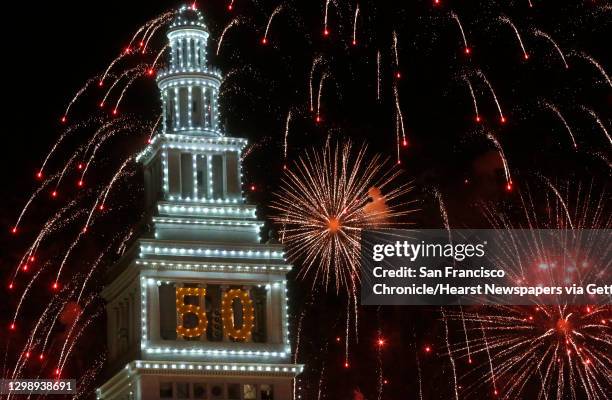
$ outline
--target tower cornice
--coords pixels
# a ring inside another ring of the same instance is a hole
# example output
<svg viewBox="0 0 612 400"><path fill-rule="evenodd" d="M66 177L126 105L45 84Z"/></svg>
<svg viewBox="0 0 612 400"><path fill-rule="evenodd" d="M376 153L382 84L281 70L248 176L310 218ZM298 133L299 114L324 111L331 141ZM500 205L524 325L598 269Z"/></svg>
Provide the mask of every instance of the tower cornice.
<svg viewBox="0 0 612 400"><path fill-rule="evenodd" d="M147 164L150 160L156 154L157 150L167 148L195 151L205 151L209 152L214 151L220 152L227 151L236 151L240 152L248 143L247 139L241 138L221 136L196 136L188 134L169 134L159 133L153 137L150 144L136 157L136 161Z"/></svg>

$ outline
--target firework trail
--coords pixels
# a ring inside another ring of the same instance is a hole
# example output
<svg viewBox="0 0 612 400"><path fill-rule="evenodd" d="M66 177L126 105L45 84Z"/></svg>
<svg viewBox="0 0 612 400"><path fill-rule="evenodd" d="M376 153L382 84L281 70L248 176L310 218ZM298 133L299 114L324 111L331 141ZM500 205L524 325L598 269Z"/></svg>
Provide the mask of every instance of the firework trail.
<svg viewBox="0 0 612 400"><path fill-rule="evenodd" d="M242 17L235 17L237 18L232 19L228 25L223 30L218 42L216 51L216 55L219 55L222 44L224 40L226 34L230 29L246 22L246 20Z"/></svg>
<svg viewBox="0 0 612 400"><path fill-rule="evenodd" d="M351 296L348 296L347 301L347 306L345 316L346 314L345 323L345 341L344 346L345 353L344 355L345 361L344 365L347 369L349 365L349 351L350 331L350 327L351 305Z"/></svg>
<svg viewBox="0 0 612 400"><path fill-rule="evenodd" d="M59 187L68 169L70 168L74 161L77 156L79 155L81 148L80 148L76 151L75 151L68 161L67 161L59 175L58 179L55 185L54 190L50 193L53 198L57 197L59 189Z"/></svg>
<svg viewBox="0 0 612 400"><path fill-rule="evenodd" d="M66 252L59 267L54 283L52 285L52 289L55 290L59 288L59 280L65 264L72 252L72 251L80 241L81 237L86 233L86 229L82 229L74 240Z"/></svg>
<svg viewBox="0 0 612 400"><path fill-rule="evenodd" d="M294 361L292 362L297 363L299 358L299 353L301 341L302 325L304 317L306 313L306 307L312 305L314 295L312 291L309 300L305 303L305 307L303 308L299 318L296 330L295 346ZM296 394L297 384L296 380L294 380L293 385L293 397L297 399Z"/></svg>
<svg viewBox="0 0 612 400"><path fill-rule="evenodd" d="M65 226L80 214L82 213L82 210L78 210L72 215L68 217L65 217L65 213L71 209L77 204L77 200L72 200L69 204L63 207L55 213L53 217L49 218L42 228L32 244L26 251L18 263L11 282L8 289L12 289L12 285L15 280L20 269L27 270L27 266L29 262L35 262L35 254L43 240L49 235ZM64 218L61 221L60 218Z"/></svg>
<svg viewBox="0 0 612 400"><path fill-rule="evenodd" d="M55 281L52 286L52 289L56 290L59 286L59 279L61 275L63 269L67 261L73 250L80 241L82 236L87 233L89 227L92 223L93 217L93 213L90 212L84 228L79 231L79 233L66 252L58 269Z"/></svg>
<svg viewBox="0 0 612 400"><path fill-rule="evenodd" d="M47 306L38 319L37 322L28 338L24 347L20 354L19 358L16 363L15 367L10 377L13 379L17 377L20 373L24 366L32 351L34 351L37 343L34 342L36 334L40 326L45 323L47 319L47 315L54 309L57 304L53 299ZM38 359L43 360L42 352ZM14 329L14 322L11 326L11 329ZM59 313L55 313L55 317L56 319Z"/></svg>
<svg viewBox="0 0 612 400"><path fill-rule="evenodd" d="M258 145L260 144L255 143L252 143L248 145L242 153L240 160L243 161L257 148L262 146Z"/></svg>
<svg viewBox="0 0 612 400"><path fill-rule="evenodd" d="M569 66L564 55L562 51L555 41L546 33L540 30L537 29L533 31L535 36L542 37L549 41L553 46L559 55L566 69L570 68L569 67Z"/></svg>
<svg viewBox="0 0 612 400"><path fill-rule="evenodd" d="M469 343L470 343L464 314L463 309L464 308L460 305L459 307L460 311L460 316L465 339L467 354L468 364L472 364L472 359L470 347Z"/></svg>
<svg viewBox="0 0 612 400"><path fill-rule="evenodd" d="M118 247L116 253L117 256L122 256L124 251L126 250L128 242L133 236L136 232L134 228L130 228L128 232Z"/></svg>
<svg viewBox="0 0 612 400"><path fill-rule="evenodd" d="M392 50L394 55L396 71L395 75L397 79L401 77L399 59L399 53L398 36L395 30L392 33Z"/></svg>
<svg viewBox="0 0 612 400"><path fill-rule="evenodd" d="M477 101L473 87L470 80L469 79L466 75L463 75L463 79L468 87L472 100L474 109L475 117L475 121L479 123L480 121L481 123L481 118L479 113Z"/></svg>
<svg viewBox="0 0 612 400"><path fill-rule="evenodd" d="M438 203L439 207L440 214L442 218L443 222L443 224L449 235L449 242L452 242L451 237L451 231L450 226L447 209L446 208L444 200L441 193L438 188L434 188L433 191L435 197Z"/></svg>
<svg viewBox="0 0 612 400"><path fill-rule="evenodd" d="M377 367L378 371L377 388L377 399L382 400L384 380L383 369L382 350L385 343L384 339L382 335L382 330L380 327L380 305L377 309L377 324L378 324L376 345L377 349Z"/></svg>
<svg viewBox="0 0 612 400"><path fill-rule="evenodd" d="M317 400L321 400L322 391L323 387L324 380L326 367L325 361L322 361L322 365L319 379L318 384L318 389ZM320 349L322 350L322 354L326 354L328 350L328 342L326 342L324 348Z"/></svg>
<svg viewBox="0 0 612 400"><path fill-rule="evenodd" d="M142 38L139 43L140 50L141 54L145 54L146 52L146 46L148 42L149 37L149 33L152 32L154 33L157 28L157 26L154 22L148 25L143 34Z"/></svg>
<svg viewBox="0 0 612 400"><path fill-rule="evenodd" d="M277 6L272 13L269 18L266 27L264 36L262 39L262 44L267 44L267 40L268 34L273 18L284 9L283 5L282 4L278 6Z"/></svg>
<svg viewBox="0 0 612 400"><path fill-rule="evenodd" d="M121 117L117 119L112 119L107 121L97 129L85 145L83 153L83 158L86 158L89 152L89 149L98 141L98 137L102 134L108 129L114 125L119 124L125 123L128 119Z"/></svg>
<svg viewBox="0 0 612 400"><path fill-rule="evenodd" d="M241 161L243 161L251 155L254 151L259 149L264 148L272 144L273 140L271 136L267 136L256 142L254 142L248 145L242 153L241 157Z"/></svg>
<svg viewBox="0 0 612 400"><path fill-rule="evenodd" d="M491 357L489 344L487 340L486 333L482 323L481 321L480 326L481 330L484 344L484 348L486 351L489 366L490 374L490 380L491 380L494 392L494 395L498 395L499 393L497 388L496 377L493 366L492 358Z"/></svg>
<svg viewBox="0 0 612 400"><path fill-rule="evenodd" d="M543 176L539 176L546 184L553 193L554 193L558 200L562 208L566 215L567 219L568 222L571 228L571 229L575 229L574 226L567 204L560 193L557 187L547 178Z"/></svg>
<svg viewBox="0 0 612 400"><path fill-rule="evenodd" d="M134 42L137 40L141 33L143 33L141 40L140 38L139 47L141 48L145 48L148 42L158 28L169 21L176 13L174 10L163 13L157 17L153 19L148 21L139 27L132 37L130 41L124 51L126 53L131 53L134 46ZM112 64L109 68L112 68Z"/></svg>
<svg viewBox="0 0 612 400"><path fill-rule="evenodd" d="M586 60L591 64L600 72L602 76L610 87L612 88L612 81L610 77L606 72L602 65L595 59L591 56L584 52L573 52L572 55L582 58Z"/></svg>
<svg viewBox="0 0 612 400"><path fill-rule="evenodd" d="M500 18L499 16L499 21L508 25L512 28L515 34L519 44L522 50L524 59L527 60L529 59L529 55L526 50L522 40L521 36L516 27L509 18L505 16L501 16Z"/></svg>
<svg viewBox="0 0 612 400"><path fill-rule="evenodd" d="M227 92L231 90L235 90L241 92L242 88L232 82L233 78L240 76L240 74L248 73L251 79L261 79L261 77L258 70L254 69L252 65L243 65L243 66L236 68L230 70L225 76L221 84L219 92L219 97L221 98L225 96ZM232 85L229 84L232 83Z"/></svg>
<svg viewBox="0 0 612 400"><path fill-rule="evenodd" d="M321 121L320 111L321 103L322 96L324 83L329 77L329 73L325 71L321 77L319 84L319 86L317 98L316 121L317 123Z"/></svg>
<svg viewBox="0 0 612 400"><path fill-rule="evenodd" d="M77 295L76 304L80 303L80 301L86 286L90 279L93 274L94 270L95 272L101 261L107 253L107 249L111 247L112 243L101 253L98 257L91 266L90 265L89 271L84 280L81 286L81 288L78 297Z"/></svg>
<svg viewBox="0 0 612 400"><path fill-rule="evenodd" d="M399 61L398 42L398 36L395 30L392 33L392 48L395 59L395 65L398 69L399 67Z"/></svg>
<svg viewBox="0 0 612 400"><path fill-rule="evenodd" d="M325 2L324 11L324 27L323 34L324 36L328 36L329 35L328 24L328 16L329 10L330 0L326 0Z"/></svg>
<svg viewBox="0 0 612 400"><path fill-rule="evenodd" d="M109 250L120 236L121 235L116 235L106 248L99 255L95 262L90 266L89 271L82 283L80 291L76 301L78 303L80 303L80 300L84 292L85 288L94 272L96 271L99 265L103 258L107 255ZM121 248L125 243L130 238L133 233L132 228L123 235L119 248Z"/></svg>
<svg viewBox="0 0 612 400"><path fill-rule="evenodd" d="M26 364L31 354L26 347L20 353L18 359L16 360L16 364L11 376L10 377L11 379L15 379L20 376L22 371ZM8 400L10 399L13 393L9 393L9 395L5 398Z"/></svg>
<svg viewBox="0 0 612 400"><path fill-rule="evenodd" d="M443 307L441 307L441 313L443 318L445 330L445 339L448 352L449 359L451 364L451 368L453 376L454 385L453 386L455 396L455 400L459 400L458 387L455 359L454 358L451 350L449 338L449 331L447 318Z"/></svg>
<svg viewBox="0 0 612 400"><path fill-rule="evenodd" d="M55 180L59 175L59 173L56 173L48 178L35 190L26 203L22 209L16 221L11 230L11 233L15 234L18 232L18 228L24 215L35 198L39 195L41 191L45 190L49 184Z"/></svg>
<svg viewBox="0 0 612 400"><path fill-rule="evenodd" d="M418 355L419 349L418 351L417 344L416 333L413 327L414 345L415 357L417 368L417 378L419 389L419 400L423 400L422 379L420 361Z"/></svg>
<svg viewBox="0 0 612 400"><path fill-rule="evenodd" d="M170 14L169 16L162 20L161 20L145 35L144 44L142 47L142 54L145 54L148 47L148 45L150 41L158 30L171 20L171 15L173 15L174 14Z"/></svg>
<svg viewBox="0 0 612 400"><path fill-rule="evenodd" d="M359 342L359 329L358 331L359 324L359 320L358 305L357 300L355 297L353 300L353 316L355 321L354 326L355 340L358 345ZM354 282L352 284L352 293L357 293L357 288ZM347 357L348 355L348 346L347 348ZM348 335L347 337L347 344L348 342Z"/></svg>
<svg viewBox="0 0 612 400"><path fill-rule="evenodd" d="M154 22L154 20L150 20L145 23L138 28L132 37L126 48L127 49L131 49L133 46L134 41L136 41L138 36L144 31L147 33L151 26ZM143 43L141 40L141 45L142 47Z"/></svg>
<svg viewBox="0 0 612 400"><path fill-rule="evenodd" d="M169 44L166 44L157 54L153 62L147 72L148 75L153 75L155 71L155 68L162 54L169 48Z"/></svg>
<svg viewBox="0 0 612 400"><path fill-rule="evenodd" d="M52 299L42 313L38 319L23 349L29 349L30 352L33 352L35 350L36 344L40 344L40 340L35 343L35 339L38 331L47 321L49 313L54 309L57 304ZM39 360L41 360L45 357L41 353L39 356Z"/></svg>
<svg viewBox="0 0 612 400"><path fill-rule="evenodd" d="M451 17L455 20L457 24L463 41L464 47L464 53L468 55L471 53L471 49L468 44L464 30L460 20L457 14L453 11L450 12Z"/></svg>
<svg viewBox="0 0 612 400"><path fill-rule="evenodd" d="M359 5L357 3L354 16L353 29L352 43L354 47L357 43L356 35L357 29L357 23L360 10Z"/></svg>
<svg viewBox="0 0 612 400"><path fill-rule="evenodd" d="M603 133L608 140L609 144L612 145L612 139L603 123L596 113L591 109L585 106L581 106L582 109L590 115L601 129Z"/></svg>
<svg viewBox="0 0 612 400"><path fill-rule="evenodd" d="M491 84L487 78L481 70L477 70L476 73L485 83L488 87L496 105L499 113L501 123L505 123L506 119L504 115L496 94Z"/></svg>
<svg viewBox="0 0 612 400"><path fill-rule="evenodd" d="M146 64L140 64L137 66L126 70L117 77L109 88L106 92L102 100L99 105L102 108L105 104L108 97L117 84L125 77L129 76L132 74L139 74L143 73L146 69Z"/></svg>
<svg viewBox="0 0 612 400"><path fill-rule="evenodd" d="M287 115L285 126L284 141L283 150L284 154L284 158L285 164L287 160L288 140L289 130L291 118L292 118L292 113L290 109Z"/></svg>
<svg viewBox="0 0 612 400"><path fill-rule="evenodd" d="M41 350L41 356L43 355L47 347L48 342L54 327L58 319L61 314L61 310L68 304L68 299L75 293L72 289L70 294L62 298L59 295L55 296L62 301L58 304L58 312L56 312L50 325L45 336Z"/></svg>
<svg viewBox="0 0 612 400"><path fill-rule="evenodd" d="M134 43L142 32L145 31L141 40L140 41L140 47L144 47L144 42L149 31L155 26L160 23L164 23L168 20L175 14L175 10L169 11L164 13L140 26L136 32L135 32L126 48L131 49Z"/></svg>
<svg viewBox="0 0 612 400"><path fill-rule="evenodd" d="M129 46L122 52L109 64L107 68L102 75L98 83L98 86L102 87L104 84L105 79L110 75L110 71L113 67L116 64L129 54L130 54L131 51Z"/></svg>
<svg viewBox="0 0 612 400"><path fill-rule="evenodd" d="M93 82L98 80L100 78L97 76L95 76L86 81L82 88L78 90L74 96L68 104L65 110L61 119L61 122L64 123L67 121L67 118L70 110L72 106L77 100L89 87Z"/></svg>
<svg viewBox="0 0 612 400"><path fill-rule="evenodd" d="M235 0L231 0L229 4L228 5L228 10L231 11L233 10Z"/></svg>
<svg viewBox="0 0 612 400"><path fill-rule="evenodd" d="M142 69L144 70L139 71L133 75L132 76L128 81L122 90L112 111L113 115L116 115L118 111L118 108L125 94L128 89L136 79L144 75L146 70Z"/></svg>
<svg viewBox="0 0 612 400"><path fill-rule="evenodd" d="M309 83L310 105L310 112L314 112L314 98L313 91L314 93L313 86L314 76L317 66L321 65L323 62L323 57L320 55L313 59L313 63L311 69Z"/></svg>
<svg viewBox="0 0 612 400"><path fill-rule="evenodd" d="M24 290L24 291L18 302L15 313L14 313L11 324L11 327L15 326L19 313L20 310L25 297L26 297L32 286L40 274L45 268L48 264L49 263L44 263L38 270L34 275Z"/></svg>
<svg viewBox="0 0 612 400"><path fill-rule="evenodd" d="M121 134L132 133L129 129L128 121L127 120L120 126L116 127L102 135L94 146L81 174L79 182L78 181L79 186L84 186L84 178L96 155L99 150L102 146L107 141L116 135Z"/></svg>
<svg viewBox="0 0 612 400"><path fill-rule="evenodd" d="M92 390L92 387L96 382L97 377L101 370L102 371L106 361L106 354L102 354L93 364L83 375L79 380L77 384L78 389L78 393L73 397L73 400L78 400L87 396L91 394Z"/></svg>
<svg viewBox="0 0 612 400"><path fill-rule="evenodd" d="M155 134L163 116L163 115L161 112L156 121L153 125L148 136L147 143L148 144L152 143L152 139Z"/></svg>
<svg viewBox="0 0 612 400"><path fill-rule="evenodd" d="M40 339L34 339L33 333L28 339L27 343L23 348L17 361L16 362L15 368L11 377L13 379L23 377L22 372L26 366L32 354L40 344ZM42 317L45 319L40 319L35 328L37 329L41 322L46 322L46 315ZM41 353L39 357L40 362L45 358ZM10 399L11 395L7 396L7 400ZM40 378L40 371L38 377L36 378ZM27 376L26 378L31 378L31 376ZM45 366L41 366L41 370Z"/></svg>
<svg viewBox="0 0 612 400"><path fill-rule="evenodd" d="M128 165L128 164L134 160L134 156L130 156L125 160L115 174L114 174L106 188L102 192L102 196L97 199L96 203L90 212L88 219L88 223L91 218L91 215L99 203L99 210L104 210L106 201L107 198L114 185L119 178L125 175L124 170Z"/></svg>
<svg viewBox="0 0 612 400"><path fill-rule="evenodd" d="M574 136L572 131L569 125L559 110L556 106L546 101L542 101L539 103L554 113L561 121L565 127L572 142L574 149L577 149L577 143Z"/></svg>
<svg viewBox="0 0 612 400"><path fill-rule="evenodd" d="M77 202L73 201L69 205L63 208L59 211L52 217L47 220L39 232L34 241L30 246L24 253L17 265L17 269L24 265L24 271L28 269L26 267L29 262L35 262L35 254L38 249L40 244L45 237L56 229L53 229L55 224L60 217L67 208L71 208Z"/></svg>
<svg viewBox="0 0 612 400"><path fill-rule="evenodd" d="M60 377L67 361L69 357L72 353L74 347L84 332L89 326L98 316L102 314L102 311L97 311L84 322L79 331L75 334L69 347L64 357L61 361L61 365L56 369L56 377Z"/></svg>
<svg viewBox="0 0 612 400"><path fill-rule="evenodd" d="M377 65L376 72L377 76L376 77L376 88L377 98L376 96L377 101L381 101L381 55L380 50L377 50L376 61L376 67Z"/></svg>
<svg viewBox="0 0 612 400"><path fill-rule="evenodd" d="M607 157L605 153L601 151L596 151L594 152L589 152L589 154L602 161L607 165L609 169L612 169L612 163Z"/></svg>
<svg viewBox="0 0 612 400"><path fill-rule="evenodd" d="M61 367L67 345L70 340L75 329L80 321L82 316L84 315L86 310L89 305L93 304L93 300L95 299L95 295L91 295L85 302L80 310L79 310L66 335L66 338L63 345L59 356L58 365L58 370L60 366ZM57 373L56 371L56 375L60 375Z"/></svg>
<svg viewBox="0 0 612 400"><path fill-rule="evenodd" d="M84 127L94 122L91 118L89 120L75 124L69 127L63 132L47 154L43 162L36 175L37 178L40 179L43 177L45 167L49 160L63 140L75 132L80 128ZM98 122L97 117L95 122Z"/></svg>
<svg viewBox="0 0 612 400"><path fill-rule="evenodd" d="M394 97L396 113L396 128L397 150L397 161L398 165L401 162L400 157L400 146L407 147L408 143L405 132L404 120L400 105L398 89L397 85L394 85ZM400 139L400 132L401 134L401 142Z"/></svg>
<svg viewBox="0 0 612 400"><path fill-rule="evenodd" d="M506 190L511 192L513 184L507 159L505 155L502 147L500 143L497 139L491 132L485 131L486 136L494 145L497 150L500 157L503 165L506 182Z"/></svg>
<svg viewBox="0 0 612 400"><path fill-rule="evenodd" d="M370 228L385 229L398 224L392 220L411 213L389 203L411 190L410 186L394 183L401 172L395 168L388 168L388 161L379 155L368 158L366 145L354 153L351 142L341 145L328 144L320 151L308 151L294 163L293 167L287 169L271 207L279 212L271 219L280 226L285 226L285 240L291 260L299 259L303 267L299 274L303 277L313 275L313 287L318 284L326 289L333 277L337 293L342 286L352 296L359 280L359 237L361 230Z"/></svg>

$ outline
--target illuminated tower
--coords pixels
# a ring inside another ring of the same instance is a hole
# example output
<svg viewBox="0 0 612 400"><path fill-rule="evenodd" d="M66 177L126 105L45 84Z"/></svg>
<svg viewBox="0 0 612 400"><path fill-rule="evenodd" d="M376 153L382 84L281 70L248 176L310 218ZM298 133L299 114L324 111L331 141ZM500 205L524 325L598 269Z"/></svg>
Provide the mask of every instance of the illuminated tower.
<svg viewBox="0 0 612 400"><path fill-rule="evenodd" d="M281 245L260 243L259 231L263 224L256 218L256 207L245 203L241 189L241 153L247 140L225 136L219 127L218 95L222 75L206 65L206 48L208 33L200 11L183 6L168 30L170 58L168 67L157 75L163 108L163 125L150 144L137 158L144 166L145 186L145 203L148 211L146 231L111 269L109 281L103 292L107 305L107 327L110 377L96 392L99 399L135 399L282 400L292 399L292 382L303 366L291 364L291 349L288 332L286 274L292 267L287 264Z"/></svg>

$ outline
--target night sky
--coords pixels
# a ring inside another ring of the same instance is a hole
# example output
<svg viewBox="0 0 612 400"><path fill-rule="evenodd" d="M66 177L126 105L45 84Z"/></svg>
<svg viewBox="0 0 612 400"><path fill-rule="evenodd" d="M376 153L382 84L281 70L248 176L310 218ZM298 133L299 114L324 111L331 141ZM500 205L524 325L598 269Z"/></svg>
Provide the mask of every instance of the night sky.
<svg viewBox="0 0 612 400"><path fill-rule="evenodd" d="M594 183L600 187L610 184L610 144L603 130L581 106L594 110L606 130L612 130L612 89L597 67L576 54L583 52L595 58L608 72L612 67L610 2L598 1L558 1L524 0L502 1L396 1L360 1L356 46L351 45L355 2L340 0L329 5L328 36L322 34L325 1L266 1L236 0L230 13L226 1L198 1L210 31L208 59L230 77L223 89L220 107L226 134L259 144L244 163L246 197L259 205L260 217L265 217L283 171L283 138L287 113L292 110L287 165L312 146L320 146L329 137L362 143L396 161L395 110L393 87L397 85L409 145L400 152L405 181L414 180L415 190L409 196L420 211L409 218L418 228L440 228L442 221L433 192L437 188L446 202L452 227L485 227L481 204L514 204L519 193L540 191L543 176L557 183ZM2 250L0 324L8 327L25 281L12 293L5 290L16 264L45 221L60 207L76 197L87 209L94 198L89 189L105 184L125 158L143 147L149 132L145 129L113 139L101 152L101 157L88 174L85 189L76 189L77 172L67 174L55 201L44 191L25 215L16 238L9 231L38 182L34 179L43 159L64 128L60 122L66 105L86 80L102 71L124 48L139 25L165 11L182 5L178 1L134 1L13 3L4 5L4 118L3 187L0 244ZM451 393L449 362L442 348L443 330L437 310L407 307L361 307L359 344L351 334L350 368L343 368L346 296L318 293L322 301L310 302L310 282L292 281L292 316L306 309L300 361L308 366L302 378L306 399L316 398L322 368L325 364L324 391L328 399L346 399L358 385L369 400L376 398L377 376L376 341L379 326L386 341L382 361L385 380L383 399L417 398L415 351L420 354L425 399L447 399ZM138 172L113 191L106 216L101 217L90 237L79 245L66 268L69 276L83 271L115 235L139 224L142 208L142 177ZM4 367L13 365L21 333L26 332L50 298L51 274L41 277L19 320L19 332L0 331L0 347L10 345ZM153 79L144 76L129 90L118 112L149 123L159 116L159 97ZM38 262L56 265L78 232L80 222L54 233L37 254ZM321 122L317 124L308 107L308 82L313 59L321 55L324 61L314 78L315 97L322 71L329 73L321 99ZM91 329L80 342L65 375L77 374L95 361L88 347L105 341ZM96 108L102 94L95 86L70 110L69 123L110 111ZM49 163L48 171L59 171L75 149L93 133L86 129L63 144ZM508 192L498 152L483 133L483 129L493 133L501 143L511 169L513 188ZM497 96L507 122L501 124L496 106L485 83L475 74L479 69L487 76ZM570 126L579 148L575 150L563 122L541 104L545 101L556 105ZM227 32L219 56L215 56L219 35L232 18L242 16L241 23ZM463 76L468 76L474 86L482 123L476 123L473 104ZM533 34L537 28L553 37L567 59L568 69L550 42ZM285 5L271 25L266 46L260 44L269 16L280 3ZM381 52L381 101L376 101L376 51ZM449 16L452 9L461 19L471 54L466 56L458 24ZM513 29L498 18L505 15L516 25L530 59L526 60ZM100 292L106 268L101 268L88 292ZM155 53L166 43L162 28L152 41ZM53 347L61 344L64 326L60 323L52 336ZM397 32L399 65L394 62L393 31ZM471 398L490 398L490 388L485 387ZM93 324L103 330L104 318L99 316ZM42 366L43 376L54 368L51 363ZM422 346L433 346L432 354L422 354Z"/></svg>

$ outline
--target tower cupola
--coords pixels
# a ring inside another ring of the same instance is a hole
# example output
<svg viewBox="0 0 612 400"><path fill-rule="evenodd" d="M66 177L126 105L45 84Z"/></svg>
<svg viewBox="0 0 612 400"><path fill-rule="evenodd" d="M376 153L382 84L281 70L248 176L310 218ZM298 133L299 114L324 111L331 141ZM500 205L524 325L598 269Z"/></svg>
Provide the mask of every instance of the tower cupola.
<svg viewBox="0 0 612 400"><path fill-rule="evenodd" d="M202 13L193 6L183 6L178 12L167 33L170 57L167 68L160 70L157 79L163 105L163 133L177 133L198 136L222 136L219 125L218 94L222 79L221 73L207 65L207 42L209 33L203 19Z"/></svg>

